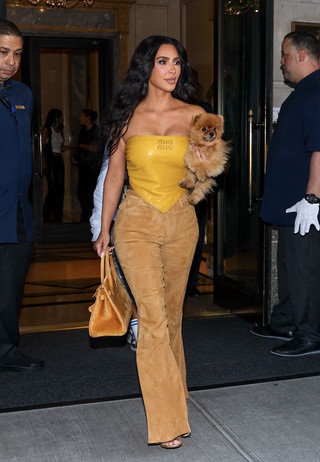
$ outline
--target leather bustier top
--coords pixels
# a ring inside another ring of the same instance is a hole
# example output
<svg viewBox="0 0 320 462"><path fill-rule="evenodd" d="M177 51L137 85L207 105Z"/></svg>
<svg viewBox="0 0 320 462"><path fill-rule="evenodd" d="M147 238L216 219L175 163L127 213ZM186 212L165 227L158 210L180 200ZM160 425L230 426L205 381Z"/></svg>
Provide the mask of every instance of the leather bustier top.
<svg viewBox="0 0 320 462"><path fill-rule="evenodd" d="M168 211L179 199L185 193L185 189L180 188L178 185L180 180L184 178L187 168L184 161L184 153L186 152L189 142L189 137L185 136L159 136L148 135L144 136L134 136L129 139L126 144L126 158L130 184L131 188L142 198L151 205L162 212Z"/></svg>

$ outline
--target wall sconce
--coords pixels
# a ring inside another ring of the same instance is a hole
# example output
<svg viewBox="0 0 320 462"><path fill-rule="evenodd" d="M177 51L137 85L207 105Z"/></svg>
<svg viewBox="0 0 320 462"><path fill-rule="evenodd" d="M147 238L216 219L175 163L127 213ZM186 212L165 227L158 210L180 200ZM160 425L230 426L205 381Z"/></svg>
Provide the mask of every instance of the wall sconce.
<svg viewBox="0 0 320 462"><path fill-rule="evenodd" d="M224 10L225 14L230 15L238 15L243 14L250 10L252 8L253 8L255 12L259 12L259 0L225 0L224 5Z"/></svg>

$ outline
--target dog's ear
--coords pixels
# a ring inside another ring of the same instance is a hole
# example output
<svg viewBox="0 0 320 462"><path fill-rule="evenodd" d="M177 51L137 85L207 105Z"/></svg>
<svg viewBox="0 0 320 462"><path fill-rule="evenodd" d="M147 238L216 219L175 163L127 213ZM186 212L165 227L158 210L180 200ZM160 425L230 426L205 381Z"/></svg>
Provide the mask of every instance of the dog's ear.
<svg viewBox="0 0 320 462"><path fill-rule="evenodd" d="M195 124L201 115L201 113L195 113L192 117L191 123L192 125Z"/></svg>
<svg viewBox="0 0 320 462"><path fill-rule="evenodd" d="M221 125L223 125L224 121L224 117L221 115L217 115L217 116L220 120Z"/></svg>

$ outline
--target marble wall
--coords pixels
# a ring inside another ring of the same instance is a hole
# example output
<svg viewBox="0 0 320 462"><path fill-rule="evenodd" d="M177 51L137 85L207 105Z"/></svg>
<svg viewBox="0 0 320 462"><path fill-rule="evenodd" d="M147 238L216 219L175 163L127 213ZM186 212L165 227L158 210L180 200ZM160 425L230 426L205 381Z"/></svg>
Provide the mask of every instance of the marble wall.
<svg viewBox="0 0 320 462"><path fill-rule="evenodd" d="M129 19L128 50L128 61L130 62L135 49L140 42L145 38L151 35L165 35L181 40L180 8L180 0L137 0L130 10Z"/></svg>
<svg viewBox="0 0 320 462"><path fill-rule="evenodd" d="M89 8L84 7L83 2L80 1L74 8L70 9L48 6L45 0L41 0L36 5L30 5L30 0L7 0L7 18L17 24L25 35L31 35L59 37L81 37L112 38L115 48L116 64L115 81L120 82L124 77L127 70L128 53L129 13L130 9L136 0L94 0L93 5ZM179 0L171 0L177 2Z"/></svg>
<svg viewBox="0 0 320 462"><path fill-rule="evenodd" d="M203 97L204 99L208 91L212 86L213 78L213 0L137 0L130 11L130 24L128 38L128 63L129 63L136 47L142 40L150 35L164 35L175 38L180 41L186 47L188 54L188 58L193 67L197 70L199 80L204 88Z"/></svg>
<svg viewBox="0 0 320 462"><path fill-rule="evenodd" d="M282 73L280 69L281 49L281 44L284 36L292 30L292 22L316 23L320 23L320 0L307 1L299 0L274 0L274 61L273 84L273 107L280 107L282 103L290 93L292 89L283 83Z"/></svg>
<svg viewBox="0 0 320 462"><path fill-rule="evenodd" d="M186 47L190 64L195 68L198 73L198 79L203 87L203 93L202 98L212 104L213 90L213 34L214 30L213 17L213 0L183 0L182 19L182 44Z"/></svg>
<svg viewBox="0 0 320 462"><path fill-rule="evenodd" d="M53 27L51 26L68 28L70 27L114 29L115 27L115 13L111 12L88 11L86 10L81 11L77 10L65 10L37 8L23 8L7 7L7 19L8 19L18 25L42 26Z"/></svg>

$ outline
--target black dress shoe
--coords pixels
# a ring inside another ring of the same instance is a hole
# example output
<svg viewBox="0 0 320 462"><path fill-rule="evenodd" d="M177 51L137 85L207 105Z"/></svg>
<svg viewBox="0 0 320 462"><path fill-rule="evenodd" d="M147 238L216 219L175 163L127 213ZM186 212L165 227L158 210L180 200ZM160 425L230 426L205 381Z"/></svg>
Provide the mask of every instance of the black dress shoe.
<svg viewBox="0 0 320 462"><path fill-rule="evenodd" d="M271 353L279 356L292 357L308 355L315 354L320 354L320 342L311 342L298 338L294 338L294 339L278 347L276 347L271 350Z"/></svg>
<svg viewBox="0 0 320 462"><path fill-rule="evenodd" d="M40 369L44 366L44 361L42 360L29 357L21 353L21 357L17 360L9 360L1 362L0 363L0 370L4 371L7 370L22 372L36 371Z"/></svg>
<svg viewBox="0 0 320 462"><path fill-rule="evenodd" d="M191 287L193 288L187 288L186 292L186 296L191 297L199 297L201 296L201 292L195 287Z"/></svg>
<svg viewBox="0 0 320 462"><path fill-rule="evenodd" d="M291 331L284 333L278 333L273 330L269 325L266 326L256 326L252 328L251 332L255 335L260 337L278 339L288 341L293 339L295 334L295 332Z"/></svg>

